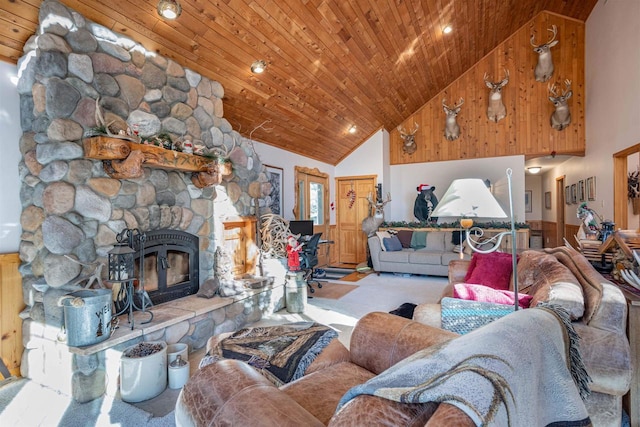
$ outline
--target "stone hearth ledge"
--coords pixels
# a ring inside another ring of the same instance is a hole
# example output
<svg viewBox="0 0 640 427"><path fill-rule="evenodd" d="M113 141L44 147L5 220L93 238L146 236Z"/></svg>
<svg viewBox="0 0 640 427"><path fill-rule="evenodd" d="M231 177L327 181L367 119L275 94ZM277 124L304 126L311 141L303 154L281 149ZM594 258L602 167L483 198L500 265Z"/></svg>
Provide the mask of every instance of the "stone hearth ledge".
<svg viewBox="0 0 640 427"><path fill-rule="evenodd" d="M242 294L231 297L223 297L217 296L208 299L192 295L154 306L150 308L154 316L150 323L143 324L142 322L148 320L148 315L138 311L134 311L134 328L131 329L127 313L118 316L119 325L110 338L95 345L80 347L69 346L69 352L79 355L86 356L108 349L135 338L141 337L166 328L176 324L208 313L246 299L265 291L280 287L276 285L268 285L257 289L248 289Z"/></svg>

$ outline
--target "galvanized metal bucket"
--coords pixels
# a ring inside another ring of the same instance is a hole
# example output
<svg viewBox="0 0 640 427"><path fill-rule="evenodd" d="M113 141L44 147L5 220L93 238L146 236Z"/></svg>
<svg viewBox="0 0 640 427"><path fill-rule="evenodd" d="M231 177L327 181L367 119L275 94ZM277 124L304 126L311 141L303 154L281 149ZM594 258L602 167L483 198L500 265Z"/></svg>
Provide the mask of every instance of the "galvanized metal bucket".
<svg viewBox="0 0 640 427"><path fill-rule="evenodd" d="M111 330L112 306L112 292L108 289L86 289L73 292L60 299L59 304L63 306L64 314L64 318L68 345L78 347L96 344L109 338Z"/></svg>

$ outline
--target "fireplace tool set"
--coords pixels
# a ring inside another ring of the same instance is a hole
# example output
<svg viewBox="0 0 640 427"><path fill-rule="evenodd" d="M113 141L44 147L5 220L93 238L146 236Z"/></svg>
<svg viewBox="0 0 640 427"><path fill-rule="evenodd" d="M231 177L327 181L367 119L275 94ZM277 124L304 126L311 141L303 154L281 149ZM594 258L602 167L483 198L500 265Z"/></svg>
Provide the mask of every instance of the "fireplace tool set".
<svg viewBox="0 0 640 427"><path fill-rule="evenodd" d="M147 292L144 288L144 243L147 236L138 229L125 229L116 236L117 243L108 255L109 280L112 284L114 292L116 312L115 317L127 312L131 329L135 328L133 312L137 310L149 315L148 319L140 323L147 324L153 320L153 313L147 308L153 305ZM136 251L134 247L138 249L139 268L138 273L140 277L136 280L134 267Z"/></svg>

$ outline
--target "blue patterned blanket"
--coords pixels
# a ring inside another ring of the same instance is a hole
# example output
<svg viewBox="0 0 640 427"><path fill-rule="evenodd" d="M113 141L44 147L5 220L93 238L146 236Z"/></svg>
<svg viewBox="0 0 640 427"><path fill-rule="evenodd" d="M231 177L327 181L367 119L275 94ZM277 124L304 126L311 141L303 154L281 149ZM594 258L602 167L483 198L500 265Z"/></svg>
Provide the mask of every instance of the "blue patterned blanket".
<svg viewBox="0 0 640 427"><path fill-rule="evenodd" d="M441 300L441 314L442 328L454 332L461 334L465 334L471 331L494 321L502 317L514 312L514 306L484 302L479 302L446 297Z"/></svg>

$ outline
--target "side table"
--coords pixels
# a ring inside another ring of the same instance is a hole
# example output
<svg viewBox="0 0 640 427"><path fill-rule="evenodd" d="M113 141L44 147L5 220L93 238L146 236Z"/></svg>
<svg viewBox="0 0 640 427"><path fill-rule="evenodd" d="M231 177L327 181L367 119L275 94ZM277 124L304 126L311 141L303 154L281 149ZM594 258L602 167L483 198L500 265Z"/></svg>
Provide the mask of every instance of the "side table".
<svg viewBox="0 0 640 427"><path fill-rule="evenodd" d="M640 296L631 292L622 287L618 287L623 293L627 301L628 307L628 314L627 335L629 340L631 353L631 358L633 369L631 385L629 392L623 399L623 407L629 416L631 427L640 427Z"/></svg>

